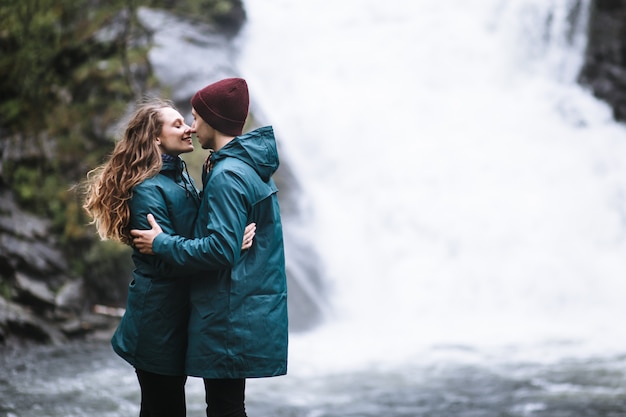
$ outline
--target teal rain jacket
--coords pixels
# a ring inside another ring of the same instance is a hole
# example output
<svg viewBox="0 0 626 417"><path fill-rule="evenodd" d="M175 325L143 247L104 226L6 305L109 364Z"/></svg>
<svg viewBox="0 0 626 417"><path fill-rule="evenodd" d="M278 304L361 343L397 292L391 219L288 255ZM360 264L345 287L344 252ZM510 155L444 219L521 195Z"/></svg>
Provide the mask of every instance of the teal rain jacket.
<svg viewBox="0 0 626 417"><path fill-rule="evenodd" d="M187 328L189 309L189 274L185 274L155 256L142 254L133 249L132 257L135 267L132 280L129 286L126 311L111 341L114 351L137 369L164 375L185 375L185 357L187 342ZM130 205L131 214L130 229L150 229L146 215L151 212L163 229L171 234L192 237L194 224L200 202L199 195L193 181L188 175L180 158L169 157L163 159L163 168L159 174L134 187Z"/></svg>
<svg viewBox="0 0 626 417"><path fill-rule="evenodd" d="M287 312L287 292L282 227L277 196L277 188L271 177L280 164L272 127L267 126L235 138L211 157L214 167L203 179L204 189L195 229L196 239L192 240L160 233L153 242L153 251L167 261L178 266L204 271L200 277L195 277L191 283L189 334L186 365L188 375L207 378L246 378L284 375L287 370L288 321ZM242 253L241 246L245 225L256 222L256 233L252 247Z"/></svg>

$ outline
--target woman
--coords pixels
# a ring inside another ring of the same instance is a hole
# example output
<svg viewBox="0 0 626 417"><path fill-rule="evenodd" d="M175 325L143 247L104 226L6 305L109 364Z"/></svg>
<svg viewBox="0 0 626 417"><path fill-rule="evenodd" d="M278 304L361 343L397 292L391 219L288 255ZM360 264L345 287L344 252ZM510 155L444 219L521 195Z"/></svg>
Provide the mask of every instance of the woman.
<svg viewBox="0 0 626 417"><path fill-rule="evenodd" d="M121 139L116 145L108 161L88 174L85 207L102 239L112 239L131 245L130 230L134 228L148 229L147 214L152 213L166 232L191 238L200 199L195 185L179 155L194 151L190 128L170 101L151 99L139 105L130 120ZM135 368L141 390L141 404L140 417L184 417L186 413L185 396L185 356L187 337L189 278L156 257L142 254L133 249L132 257L135 267L129 289L126 311L112 339L112 345L115 352ZM247 229L242 250L249 247L251 229Z"/></svg>

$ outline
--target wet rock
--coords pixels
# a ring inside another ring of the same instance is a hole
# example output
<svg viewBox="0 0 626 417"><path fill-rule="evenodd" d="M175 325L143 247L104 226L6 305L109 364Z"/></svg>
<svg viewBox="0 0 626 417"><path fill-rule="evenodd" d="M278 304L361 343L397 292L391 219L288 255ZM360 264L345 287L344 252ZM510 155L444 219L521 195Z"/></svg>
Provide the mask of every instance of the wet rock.
<svg viewBox="0 0 626 417"><path fill-rule="evenodd" d="M24 211L19 207L10 191L0 185L0 343L5 344L14 341L26 340L41 343L61 343L68 340L61 330L64 321L75 318L75 314L61 314L63 309L69 310L80 305L80 287L75 280L71 280L66 261L55 238L50 232L49 220L40 218Z"/></svg>
<svg viewBox="0 0 626 417"><path fill-rule="evenodd" d="M55 297L55 305L61 309L78 312L82 310L84 306L85 293L84 290L84 281L76 279L67 282L61 286Z"/></svg>
<svg viewBox="0 0 626 417"><path fill-rule="evenodd" d="M626 0L593 0L591 8L591 15L589 25L589 36L584 65L579 78L581 84L588 86L595 96L607 102L613 109L615 120L626 121Z"/></svg>
<svg viewBox="0 0 626 417"><path fill-rule="evenodd" d="M58 328L45 321L26 308L17 304L7 301L0 297L0 341L4 343L13 338L32 340L43 343L61 344L67 341L66 337L63 334Z"/></svg>
<svg viewBox="0 0 626 417"><path fill-rule="evenodd" d="M66 321L61 324L60 328L65 335L72 337L83 336L98 330L108 330L114 327L120 321L107 316L89 313L87 313Z"/></svg>
<svg viewBox="0 0 626 417"><path fill-rule="evenodd" d="M25 304L31 305L39 309L51 308L55 306L55 296L46 283L37 280L21 272L17 272L15 275L15 287L17 290L17 299L18 299Z"/></svg>
<svg viewBox="0 0 626 417"><path fill-rule="evenodd" d="M8 189L0 187L0 253L1 265L6 264L0 270L1 274L6 277L11 275L11 270L22 269L44 275L55 275L62 271L67 270L67 263L56 242L55 237L50 234L50 222L46 219L41 218L26 212L21 209Z"/></svg>

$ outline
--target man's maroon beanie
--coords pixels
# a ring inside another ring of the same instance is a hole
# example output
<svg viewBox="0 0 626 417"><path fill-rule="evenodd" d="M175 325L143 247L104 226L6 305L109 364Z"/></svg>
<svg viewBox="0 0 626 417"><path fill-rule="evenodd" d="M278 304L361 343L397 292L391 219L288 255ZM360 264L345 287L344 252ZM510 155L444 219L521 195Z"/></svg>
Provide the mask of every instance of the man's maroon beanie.
<svg viewBox="0 0 626 417"><path fill-rule="evenodd" d="M245 80L241 78L227 78L209 85L198 91L191 100L191 104L198 114L205 122L218 131L228 135L237 136L242 134L244 124L248 115L249 103L249 96L247 84Z"/></svg>

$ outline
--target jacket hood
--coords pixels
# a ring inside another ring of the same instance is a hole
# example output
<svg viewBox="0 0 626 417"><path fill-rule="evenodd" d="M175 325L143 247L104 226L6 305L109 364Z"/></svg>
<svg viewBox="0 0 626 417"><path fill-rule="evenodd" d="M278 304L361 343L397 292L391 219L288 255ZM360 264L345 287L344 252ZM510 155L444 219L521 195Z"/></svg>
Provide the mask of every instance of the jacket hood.
<svg viewBox="0 0 626 417"><path fill-rule="evenodd" d="M220 160L227 157L234 157L246 163L252 167L264 181L268 181L277 169L279 165L279 161L275 138L272 126L266 126L236 137L221 149L212 155L211 159L216 163Z"/></svg>

